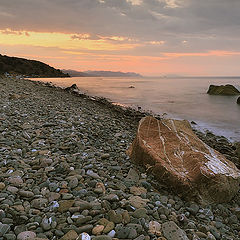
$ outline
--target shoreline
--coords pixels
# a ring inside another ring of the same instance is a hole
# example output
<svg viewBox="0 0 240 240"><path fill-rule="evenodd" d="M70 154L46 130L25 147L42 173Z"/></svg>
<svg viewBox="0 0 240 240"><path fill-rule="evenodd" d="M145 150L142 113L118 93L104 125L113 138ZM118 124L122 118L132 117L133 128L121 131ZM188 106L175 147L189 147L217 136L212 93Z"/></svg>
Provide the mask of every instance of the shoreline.
<svg viewBox="0 0 240 240"><path fill-rule="evenodd" d="M173 222L191 239L196 235L205 240L211 234L217 239L240 239L239 230L238 209L240 205L240 196L236 196L231 202L219 205L214 204L203 206L185 200L171 192L168 187L160 185L142 169L131 163L125 152L135 136L139 118L151 113L144 113L131 109L126 109L115 105L103 98L96 99L85 94L70 92L58 87L43 83L29 80L5 79L0 79L0 108L0 159L4 159L0 163L0 221L4 226L0 232L0 237L7 236L15 239L20 234L28 231L43 239L58 239L71 233L77 236L85 231L94 239L100 236L107 240L112 238L121 239L128 239L120 229L132 234L130 239L140 239L145 240L156 239L160 236L150 231L148 226L152 220L162 225ZM197 135L209 145L219 149L234 159L232 145L224 138L208 133L195 132ZM95 234L98 225L105 227L102 219L107 219L111 226L111 230ZM136 202L143 204L140 208L135 207ZM163 233L160 227L159 232L164 240ZM131 230L134 223L137 230ZM135 195L137 191L141 191L139 195Z"/></svg>
<svg viewBox="0 0 240 240"><path fill-rule="evenodd" d="M229 110L227 115L223 116L223 111L221 111L219 101L226 101L227 109L231 109L228 99L224 100L224 96L215 98L210 101L208 107L211 110L204 112L203 106L198 110L194 110L196 106L191 111L191 107L187 110L189 106L195 106L194 102L201 101L205 102L207 105L208 99L207 93L202 97L195 97L192 105L186 102L185 106L178 102L170 101L172 104L165 100L162 102L157 101L156 105L150 105L153 100L150 95L149 99L143 100L138 94L142 95L143 89L136 84L137 89L133 90L128 90L129 86L134 83L128 81L122 80L120 82L116 87L117 90L113 89L114 93L116 90L116 96L110 91L113 86L113 81L103 83L103 89L96 88L96 85L100 87L101 81L95 80L91 83L87 83L88 81L77 78L73 78L69 81L67 80L61 80L41 79L39 80L44 82L49 81L58 86L63 87L68 87L75 83L84 92L88 95L104 97L111 99L110 102L118 102L132 108L137 110L139 105L142 109L142 111L152 112L151 115L159 115L166 118L172 118L181 120L186 119L190 122L193 121L197 123L197 128L203 132L208 130L212 131L215 135L224 136L229 139L232 143L240 141L238 127L238 109L235 109ZM184 98L178 94L177 98L184 102ZM228 118L224 117L233 112L233 117ZM166 97L163 91L160 91L161 95L162 96ZM130 94L130 99L123 94L125 94ZM211 102L216 100L216 106ZM210 111L214 111L213 117ZM131 97L132 94L138 97ZM172 95L169 99L174 99ZM183 109L178 110L178 106ZM203 88L200 93L203 94ZM214 113L215 106L217 110ZM191 86L192 91L196 91L192 88ZM153 83L157 85L157 82ZM186 100L189 100L189 96ZM121 93L117 92L121 91Z"/></svg>
<svg viewBox="0 0 240 240"><path fill-rule="evenodd" d="M232 141L224 136L220 136L215 134L210 130L204 127L204 129L193 121L188 120L194 132L197 136L199 138L205 143L216 150L223 154L227 159L231 161L240 169L240 161L235 151L235 147L238 142ZM140 110L140 111L128 106L113 102L111 100L104 97L92 96L82 92L78 87L76 91L67 90L69 93L77 96L78 97L84 98L90 101L92 101L104 106L118 113L122 114L127 118L132 119L135 123L137 129L138 123L142 117L149 116L153 116L158 119L162 119L162 115L156 114L150 110ZM50 82L35 81L27 78L23 80L29 81L34 83L36 82L44 86L65 91L66 91L66 88L58 86Z"/></svg>

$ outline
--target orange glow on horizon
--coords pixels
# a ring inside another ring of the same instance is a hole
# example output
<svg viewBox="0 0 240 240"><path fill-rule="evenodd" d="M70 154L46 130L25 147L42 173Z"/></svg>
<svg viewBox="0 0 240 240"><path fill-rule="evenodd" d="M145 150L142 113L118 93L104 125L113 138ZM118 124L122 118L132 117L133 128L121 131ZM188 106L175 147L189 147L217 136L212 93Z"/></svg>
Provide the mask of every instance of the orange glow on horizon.
<svg viewBox="0 0 240 240"><path fill-rule="evenodd" d="M99 37L99 39L90 39L90 34L84 34L78 35L61 33L33 32L29 32L13 31L10 29L0 30L0 44L16 45L16 43L19 45L25 45L47 47L57 47L63 49L94 50L115 51L113 50L130 49L140 45L135 43L123 42L126 38L118 36L106 37ZM118 41L116 42L111 42L110 39Z"/></svg>
<svg viewBox="0 0 240 240"><path fill-rule="evenodd" d="M71 69L80 71L93 70L107 70L129 72L137 72L144 75L184 74L197 75L207 75L212 72L213 66L217 74L219 67L226 66L230 59L235 62L239 61L240 52L236 51L212 50L201 52L184 52L174 52L167 51L168 42L164 40L154 41L142 41L125 36L92 36L88 33L77 34L73 33L42 32L26 31L14 31L10 29L0 30L0 40L1 54L5 54L11 56L23 57L42 61L54 67L61 69ZM236 64L232 68L229 64L226 74L234 75L230 73L238 70ZM148 48L156 50L155 52L151 51L148 55Z"/></svg>

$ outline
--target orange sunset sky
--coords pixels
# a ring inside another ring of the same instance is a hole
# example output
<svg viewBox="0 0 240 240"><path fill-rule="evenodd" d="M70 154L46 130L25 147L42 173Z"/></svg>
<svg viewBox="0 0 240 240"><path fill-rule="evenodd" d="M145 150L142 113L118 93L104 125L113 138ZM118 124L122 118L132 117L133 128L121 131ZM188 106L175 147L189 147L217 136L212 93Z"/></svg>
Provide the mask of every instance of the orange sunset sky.
<svg viewBox="0 0 240 240"><path fill-rule="evenodd" d="M240 75L240 12L240 0L0 0L0 54L39 60L60 69L70 69L82 71L91 70L134 71L148 76L172 74L189 75L235 76Z"/></svg>

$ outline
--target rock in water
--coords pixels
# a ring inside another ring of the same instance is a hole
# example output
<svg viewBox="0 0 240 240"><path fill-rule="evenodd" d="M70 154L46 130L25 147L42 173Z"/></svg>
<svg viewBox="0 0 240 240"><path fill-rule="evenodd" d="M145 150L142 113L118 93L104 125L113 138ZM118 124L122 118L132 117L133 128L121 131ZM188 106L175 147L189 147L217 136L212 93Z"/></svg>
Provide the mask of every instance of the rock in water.
<svg viewBox="0 0 240 240"><path fill-rule="evenodd" d="M79 89L76 84L74 84L69 87L65 88L65 92L66 91L74 93L80 93Z"/></svg>
<svg viewBox="0 0 240 240"><path fill-rule="evenodd" d="M214 85L210 85L207 93L209 94L216 95L240 95L240 93L237 88L236 88L232 85L226 84L228 85L222 85L218 86Z"/></svg>
<svg viewBox="0 0 240 240"><path fill-rule="evenodd" d="M234 195L238 192L240 180L240 172L235 165L218 152L208 146L204 143L194 134L188 121L174 120L170 119L158 120L149 116L142 119L139 124L137 135L128 151L128 153L133 161L138 164L143 165L147 168L147 171L151 172L159 181L166 184L178 193L190 200L194 199L204 203L216 202L217 203L230 201Z"/></svg>

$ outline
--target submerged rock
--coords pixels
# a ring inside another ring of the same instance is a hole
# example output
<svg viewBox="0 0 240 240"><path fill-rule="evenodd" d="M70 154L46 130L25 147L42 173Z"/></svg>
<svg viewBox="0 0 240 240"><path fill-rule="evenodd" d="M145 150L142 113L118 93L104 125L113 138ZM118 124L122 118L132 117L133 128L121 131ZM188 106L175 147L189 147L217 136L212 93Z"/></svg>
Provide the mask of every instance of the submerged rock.
<svg viewBox="0 0 240 240"><path fill-rule="evenodd" d="M166 184L178 193L189 199L195 199L203 203L220 202L226 202L231 200L234 195L239 191L240 172L233 163L228 160L221 154L204 143L194 134L188 121L172 120L170 119L158 120L152 117L145 117L140 121L137 135L128 152L132 160L136 163L144 166L155 176L157 180Z"/></svg>
<svg viewBox="0 0 240 240"><path fill-rule="evenodd" d="M207 93L213 95L240 95L240 93L237 88L236 88L232 85L226 84L228 85L219 85L221 86L214 85L210 85Z"/></svg>

